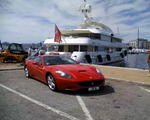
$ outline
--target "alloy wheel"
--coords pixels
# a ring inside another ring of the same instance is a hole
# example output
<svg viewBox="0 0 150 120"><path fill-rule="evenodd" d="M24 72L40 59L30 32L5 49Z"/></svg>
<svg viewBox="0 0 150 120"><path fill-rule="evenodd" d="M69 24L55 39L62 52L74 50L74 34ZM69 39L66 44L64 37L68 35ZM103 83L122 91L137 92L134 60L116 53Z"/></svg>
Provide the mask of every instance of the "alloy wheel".
<svg viewBox="0 0 150 120"><path fill-rule="evenodd" d="M47 80L48 86L52 91L56 91L56 84L53 76L49 74L47 77Z"/></svg>

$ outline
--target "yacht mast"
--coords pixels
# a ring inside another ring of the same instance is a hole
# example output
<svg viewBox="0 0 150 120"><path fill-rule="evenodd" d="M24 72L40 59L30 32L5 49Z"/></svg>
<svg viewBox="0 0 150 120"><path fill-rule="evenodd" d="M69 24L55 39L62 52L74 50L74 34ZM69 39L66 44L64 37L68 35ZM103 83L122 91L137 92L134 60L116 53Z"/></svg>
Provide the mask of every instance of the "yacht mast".
<svg viewBox="0 0 150 120"><path fill-rule="evenodd" d="M84 23L79 26L84 29L87 28L97 28L98 31L98 29L102 32L110 35L113 34L113 31L107 26L101 23L100 23L93 21L93 20L92 16L91 18L89 14L91 13L92 9L91 5L86 2L86 0L84 0L84 1L80 7L80 9L79 9L82 13L84 16Z"/></svg>
<svg viewBox="0 0 150 120"><path fill-rule="evenodd" d="M138 35L137 42L137 47L139 50L139 27L138 29L138 33L137 37Z"/></svg>

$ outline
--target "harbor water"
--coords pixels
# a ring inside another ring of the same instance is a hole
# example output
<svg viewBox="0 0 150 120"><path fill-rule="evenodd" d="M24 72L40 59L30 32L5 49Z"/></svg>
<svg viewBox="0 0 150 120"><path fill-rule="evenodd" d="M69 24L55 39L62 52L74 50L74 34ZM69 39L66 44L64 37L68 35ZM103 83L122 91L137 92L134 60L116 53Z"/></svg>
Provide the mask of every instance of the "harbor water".
<svg viewBox="0 0 150 120"><path fill-rule="evenodd" d="M147 60L148 54L143 54L145 53L141 54L143 53L139 54L127 54L129 55L125 57L125 61L120 63L117 63L109 65L109 66L113 66L124 67L131 68L144 69L148 69Z"/></svg>

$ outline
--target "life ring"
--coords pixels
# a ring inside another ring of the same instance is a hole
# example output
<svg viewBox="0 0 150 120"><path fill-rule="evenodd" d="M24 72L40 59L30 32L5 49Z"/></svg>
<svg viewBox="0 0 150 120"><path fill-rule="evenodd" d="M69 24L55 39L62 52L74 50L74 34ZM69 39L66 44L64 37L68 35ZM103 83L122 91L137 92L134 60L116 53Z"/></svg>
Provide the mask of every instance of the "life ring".
<svg viewBox="0 0 150 120"><path fill-rule="evenodd" d="M92 59L91 59L90 55L85 55L85 59L86 59L88 63L92 63Z"/></svg>
<svg viewBox="0 0 150 120"><path fill-rule="evenodd" d="M98 62L103 62L103 59L101 55L97 55Z"/></svg>
<svg viewBox="0 0 150 120"><path fill-rule="evenodd" d="M109 54L106 55L107 61L111 61L111 58Z"/></svg>
<svg viewBox="0 0 150 120"><path fill-rule="evenodd" d="M120 53L120 55L123 59L124 57L123 53Z"/></svg>

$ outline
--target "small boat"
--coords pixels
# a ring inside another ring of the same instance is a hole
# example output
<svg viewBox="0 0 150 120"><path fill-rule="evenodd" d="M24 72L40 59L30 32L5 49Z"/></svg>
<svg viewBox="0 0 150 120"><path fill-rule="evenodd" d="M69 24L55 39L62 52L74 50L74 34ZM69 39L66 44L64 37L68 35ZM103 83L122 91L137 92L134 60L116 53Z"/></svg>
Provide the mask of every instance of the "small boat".
<svg viewBox="0 0 150 120"><path fill-rule="evenodd" d="M119 37L117 37L109 27L101 23L95 22L93 20L88 14L91 12L91 5L87 4L85 0L84 3L81 5L80 10L83 14L85 19L84 23L80 25L78 29L61 30L61 39L59 42L54 39L56 38L46 39L44 42L47 48L47 50L46 54L58 54L67 56L72 58L73 59L82 63L99 64L106 64L123 61L125 56L127 55L127 49L126 51L127 45L124 43L122 43L122 39Z"/></svg>
<svg viewBox="0 0 150 120"><path fill-rule="evenodd" d="M141 49L133 48L133 49L128 51L128 54L147 54L148 49Z"/></svg>

